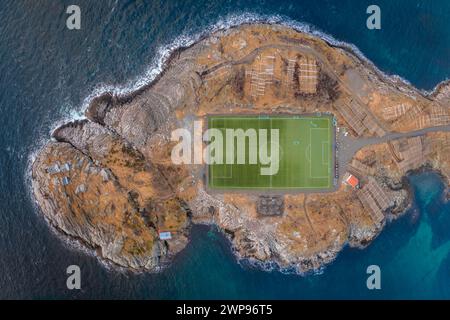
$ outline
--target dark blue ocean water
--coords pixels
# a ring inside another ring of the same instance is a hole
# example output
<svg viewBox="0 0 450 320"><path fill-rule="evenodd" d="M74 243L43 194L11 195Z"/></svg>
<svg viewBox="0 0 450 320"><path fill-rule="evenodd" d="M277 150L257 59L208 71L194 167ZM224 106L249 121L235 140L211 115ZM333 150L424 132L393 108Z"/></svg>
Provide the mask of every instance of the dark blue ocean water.
<svg viewBox="0 0 450 320"><path fill-rule="evenodd" d="M436 174L427 173L409 178L416 197L413 212L393 223L365 250L345 249L334 263L327 267L323 274L304 277L262 271L236 263L226 239L209 227L195 227L192 231L192 241L167 270L157 275L130 275L107 270L95 258L67 245L51 232L30 199L27 172L29 158L59 121L79 115L86 100L92 93L109 86L125 88L139 85L139 79L151 76L166 46L185 42L211 27L260 16L298 24L307 23L339 40L354 44L384 72L399 75L424 90L430 90L438 83L450 76L450 2L446 0L419 1L415 0L375 1L382 9L382 31L370 31L365 28L366 8L372 1L359 0L311 1L201 1L111 1L3 0L0 6L0 298L350 298L450 298L450 206L442 201L443 183ZM65 28L65 7L71 4L79 4L82 11L82 31L70 31ZM382 290L375 292L365 289L366 267L371 264L380 265L382 272ZM66 266L77 263L82 269L82 291L66 290Z"/></svg>

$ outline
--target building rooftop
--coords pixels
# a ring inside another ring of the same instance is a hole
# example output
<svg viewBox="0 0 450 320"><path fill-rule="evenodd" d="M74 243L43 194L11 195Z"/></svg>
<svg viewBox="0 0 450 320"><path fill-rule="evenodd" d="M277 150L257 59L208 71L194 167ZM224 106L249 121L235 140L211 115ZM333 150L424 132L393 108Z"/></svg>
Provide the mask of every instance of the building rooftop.
<svg viewBox="0 0 450 320"><path fill-rule="evenodd" d="M159 232L159 236L161 240L170 240L172 237L171 232L166 231L164 232Z"/></svg>
<svg viewBox="0 0 450 320"><path fill-rule="evenodd" d="M359 185L359 179L351 174L348 174L345 180L344 180L346 184L347 184L355 188Z"/></svg>

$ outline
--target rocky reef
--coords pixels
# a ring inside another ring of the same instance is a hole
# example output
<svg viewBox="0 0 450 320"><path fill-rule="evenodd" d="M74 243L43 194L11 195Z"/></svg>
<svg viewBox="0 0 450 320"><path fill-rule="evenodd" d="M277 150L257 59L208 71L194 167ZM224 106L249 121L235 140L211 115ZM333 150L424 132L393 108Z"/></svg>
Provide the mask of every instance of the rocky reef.
<svg viewBox="0 0 450 320"><path fill-rule="evenodd" d="M35 198L43 214L52 227L96 250L101 258L123 267L138 271L158 271L187 244L191 223L215 224L229 237L238 257L263 262L273 262L284 268L293 268L299 272L317 270L334 259L344 246L365 247L381 232L387 220L397 218L411 203L404 177L408 172L425 166L440 171L447 178L450 173L450 112L450 84L442 83L433 94L427 95L404 83L390 79L346 48L336 47L319 38L279 25L251 24L216 32L189 47L175 51L167 62L163 72L152 82L136 91L119 97L107 92L93 99L86 111L86 120L68 123L53 131L53 138L40 151L32 166L32 187ZM268 189L260 192L211 192L207 187L205 165L175 165L171 160L171 131L178 128L192 129L194 120L204 120L208 114L296 114L317 112L332 114L337 120L336 180L335 189L327 193L293 192L273 195ZM358 178L358 186L352 186L344 181L350 175Z"/></svg>

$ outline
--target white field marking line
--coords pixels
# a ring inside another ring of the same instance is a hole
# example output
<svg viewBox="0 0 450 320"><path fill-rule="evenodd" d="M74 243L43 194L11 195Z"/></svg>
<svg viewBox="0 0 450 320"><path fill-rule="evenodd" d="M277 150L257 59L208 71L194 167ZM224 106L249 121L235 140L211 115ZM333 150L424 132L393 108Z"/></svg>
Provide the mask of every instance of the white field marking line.
<svg viewBox="0 0 450 320"><path fill-rule="evenodd" d="M327 178L328 183L328 187L332 186L331 185L331 163L333 161L329 160L332 159L333 156L332 149L330 154L329 152L328 158L327 164L327 168L328 180ZM331 145L330 146L331 142L332 142L330 132L330 119L328 119L328 123L327 127L328 133L328 139L327 143L328 149L330 153Z"/></svg>
<svg viewBox="0 0 450 320"><path fill-rule="evenodd" d="M233 173L232 169L233 165L231 164L222 164L224 169L224 172L227 174L220 176L216 176L217 179L232 179L233 177ZM214 166L213 164L212 166Z"/></svg>
<svg viewBox="0 0 450 320"><path fill-rule="evenodd" d="M305 148L305 157L308 162L311 163L311 154L310 150L311 148L311 144L307 144L309 145Z"/></svg>
<svg viewBox="0 0 450 320"><path fill-rule="evenodd" d="M302 148L301 147L301 141L303 141L303 138L305 137L301 137L301 139L299 137L298 140L294 140L294 145L296 141L298 141L298 145L300 146L298 151L299 155L298 154L298 159L301 159L301 155L302 151L301 153ZM301 179L301 174L298 179L300 183ZM287 174L289 174L288 172ZM305 151L306 153L306 150Z"/></svg>
<svg viewBox="0 0 450 320"><path fill-rule="evenodd" d="M332 181L331 176L332 178L332 167L334 155L335 153L332 147L333 146L332 142L332 133L330 129L332 124L330 126L330 120L328 117L328 137L329 143L330 145L328 151L329 149L330 155L329 153L328 170L328 187L331 187Z"/></svg>
<svg viewBox="0 0 450 320"><path fill-rule="evenodd" d="M233 164L228 164L224 163L225 167L226 176L220 177L223 179L232 179L233 177ZM234 152L235 159L236 161L237 154L236 156L236 152Z"/></svg>
<svg viewBox="0 0 450 320"><path fill-rule="evenodd" d="M329 128L310 128L310 137L311 153L310 162L311 164L312 150L312 143L311 139L313 134L311 133L315 130L327 130L327 133L329 133ZM327 178L329 181L329 175L325 176L316 176L312 175L312 169L311 171L312 166L310 166L310 177L313 178ZM323 148L322 150L322 160L323 158ZM321 145L322 147L323 142L323 140ZM329 167L329 166L330 165L326 166ZM328 169L327 170L328 172Z"/></svg>
<svg viewBox="0 0 450 320"><path fill-rule="evenodd" d="M236 186L219 186L214 188L221 189L240 189L244 190L257 189L276 189L280 190L291 189L316 189L324 189L329 188L329 184L328 184L324 186L312 187L274 187L264 186L260 187Z"/></svg>
<svg viewBox="0 0 450 320"><path fill-rule="evenodd" d="M259 117L252 116L246 117L239 117L229 116L231 117L223 116L215 116L209 117L213 120L217 120L222 119L228 120L226 119L232 120L236 119L241 120L269 120L273 119L288 120L296 120L296 121L300 120L304 121L317 120L328 120L328 124L330 120L328 117L321 116L323 117L315 117L313 116L309 117L304 117L293 115L291 116L293 117L277 117L279 116L273 117L269 116ZM327 128L322 128L325 129Z"/></svg>
<svg viewBox="0 0 450 320"><path fill-rule="evenodd" d="M270 184L270 188L274 187L273 186L272 181L272 176L271 174L269 178ZM272 118L268 118L270 119L270 130L272 133ZM271 153L271 157L273 156ZM280 160L279 158L278 161Z"/></svg>
<svg viewBox="0 0 450 320"><path fill-rule="evenodd" d="M306 169L306 164L305 167L305 177L307 177L307 181L310 181L312 177L311 176L311 166L312 168L311 159L311 152L312 154L311 147L311 128L309 128L309 143L307 148L305 149L308 150L309 150L309 156L308 154L304 155L306 156L306 160L308 160L309 164L309 175L307 174ZM310 124L311 126L311 121Z"/></svg>
<svg viewBox="0 0 450 320"><path fill-rule="evenodd" d="M214 178L213 171L214 173L213 166L209 165L207 166L211 168L210 176L211 182L211 186L214 186L213 180L214 182L213 176ZM213 125L215 119L213 117L211 120L211 124Z"/></svg>
<svg viewBox="0 0 450 320"><path fill-rule="evenodd" d="M325 154L327 154L327 150L329 147L329 142L327 141L322 141L322 165L329 167L329 161L326 159Z"/></svg>
<svg viewBox="0 0 450 320"><path fill-rule="evenodd" d="M226 164L221 164L226 166L224 167L227 174L226 175L218 176L214 176L213 174L214 170L214 166L218 164L213 164L209 165L211 168L211 173L212 183L214 180L214 178L219 179L231 179L232 177L232 165ZM214 128L214 120L217 120L213 118L212 119L211 118L212 122L211 124L213 125ZM231 168L231 175L228 174L228 168ZM214 183L211 184L214 185Z"/></svg>
<svg viewBox="0 0 450 320"><path fill-rule="evenodd" d="M208 166L210 170L209 174L209 178L210 186L214 187L214 181L213 176L214 178L213 171L214 173L213 166L209 165Z"/></svg>
<svg viewBox="0 0 450 320"><path fill-rule="evenodd" d="M327 118L328 126L327 124L328 133L329 153L330 151L327 164L328 163L327 168L328 166L327 174L328 172L328 188L332 187L331 186L331 176L332 178L331 169L332 162L333 157L332 142L332 138L330 129L332 125L330 122L330 118Z"/></svg>
<svg viewBox="0 0 450 320"><path fill-rule="evenodd" d="M308 180L312 178L311 171L312 164L311 162L312 146L311 139L312 135L312 131L310 127L309 129L309 138L310 142L308 146L309 152L309 160L307 157L307 159L309 162L309 173ZM306 167L305 170L306 172ZM305 175L306 177L306 174Z"/></svg>
<svg viewBox="0 0 450 320"><path fill-rule="evenodd" d="M232 179L233 177L233 164L225 164L225 165L227 176L224 176L223 179ZM234 153L235 161L237 157L236 150L234 150ZM228 169L230 169L231 173L229 174L228 175L229 171Z"/></svg>

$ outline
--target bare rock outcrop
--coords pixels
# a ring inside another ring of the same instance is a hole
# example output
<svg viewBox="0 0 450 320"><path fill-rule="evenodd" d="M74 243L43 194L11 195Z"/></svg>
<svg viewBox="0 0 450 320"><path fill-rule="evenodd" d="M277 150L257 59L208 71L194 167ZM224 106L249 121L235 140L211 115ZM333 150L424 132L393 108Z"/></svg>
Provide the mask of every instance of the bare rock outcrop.
<svg viewBox="0 0 450 320"><path fill-rule="evenodd" d="M67 123L53 132L53 139L39 153L32 166L32 186L34 195L45 217L56 229L96 250L103 259L133 270L158 271L187 244L190 224L195 223L216 224L229 238L238 257L263 263L273 262L281 267L303 272L318 270L335 258L345 245L364 248L380 233L389 220L397 218L410 204L409 192L402 178L408 173L426 166L439 171L448 179L450 172L450 134L446 132L425 132L430 129L450 126L449 85L444 83L433 95L426 95L407 84L384 77L380 72L351 52L348 48L336 47L319 38L279 25L254 24L220 31L187 48L176 50L167 62L163 72L151 83L131 93L118 96L107 92L93 99L86 111L86 120ZM356 141L371 141L356 153L336 158L338 169L359 176L358 187L337 181L333 190L323 192L295 190L275 195L269 189L258 192L240 192L209 190L205 165L176 165L171 160L171 131L176 128L191 129L195 120L203 121L208 114L276 114L288 115L326 113ZM417 131L420 138L405 137L400 141L389 141L390 134Z"/></svg>

